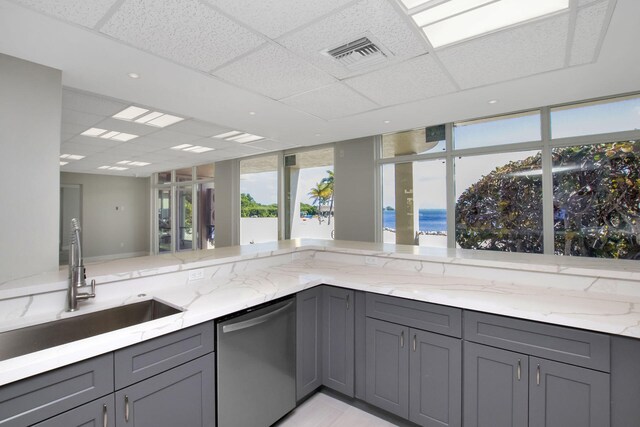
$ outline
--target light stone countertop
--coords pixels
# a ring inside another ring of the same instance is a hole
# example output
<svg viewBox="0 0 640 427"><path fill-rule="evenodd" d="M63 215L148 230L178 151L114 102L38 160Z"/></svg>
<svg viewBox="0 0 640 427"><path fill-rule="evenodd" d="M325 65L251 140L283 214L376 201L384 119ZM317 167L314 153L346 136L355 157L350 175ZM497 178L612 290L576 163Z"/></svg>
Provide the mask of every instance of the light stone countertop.
<svg viewBox="0 0 640 427"><path fill-rule="evenodd" d="M88 275L99 279L97 298L87 304L82 303L78 315L151 297L186 310L182 313L0 362L0 385L5 384L216 318L321 284L326 284L532 320L602 332L640 338L640 267L633 261L576 260L559 257L529 256L427 248L419 248L351 242L291 241L156 257L146 257L88 265ZM22 282L34 294L20 294L17 280L4 288L0 285L0 331L75 315L63 311L66 282L66 270L51 282L29 278ZM189 280L189 269L203 268L204 279Z"/></svg>

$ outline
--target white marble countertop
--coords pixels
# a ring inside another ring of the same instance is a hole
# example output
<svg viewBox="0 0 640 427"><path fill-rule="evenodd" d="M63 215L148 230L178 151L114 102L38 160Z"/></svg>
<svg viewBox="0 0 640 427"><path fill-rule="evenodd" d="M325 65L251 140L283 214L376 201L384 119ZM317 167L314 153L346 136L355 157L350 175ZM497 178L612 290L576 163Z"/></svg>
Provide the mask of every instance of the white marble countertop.
<svg viewBox="0 0 640 427"><path fill-rule="evenodd" d="M640 269L632 262L572 261L556 257L502 257L498 254L461 253L457 251L345 242L307 242L293 241L159 257L147 257L87 266L100 279L96 299L80 307L80 314L151 298L185 309L182 313L0 362L0 385L8 383L127 346L321 284L327 284L372 292L602 332L640 338ZM23 283L34 295L19 294L16 282L4 288L5 298L0 306L0 331L74 315L62 311L67 274L48 283L29 278ZM187 269L204 269L204 279L189 281Z"/></svg>

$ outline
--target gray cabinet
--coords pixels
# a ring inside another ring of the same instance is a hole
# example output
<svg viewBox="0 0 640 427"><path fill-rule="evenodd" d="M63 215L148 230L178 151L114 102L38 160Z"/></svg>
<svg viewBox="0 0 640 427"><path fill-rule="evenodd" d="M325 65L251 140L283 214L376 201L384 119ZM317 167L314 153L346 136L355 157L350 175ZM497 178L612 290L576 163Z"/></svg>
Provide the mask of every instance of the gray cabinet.
<svg viewBox="0 0 640 427"><path fill-rule="evenodd" d="M115 396L116 406L116 426L144 427L172 427L179 426L202 427L211 427L215 425L214 366L214 353L207 355L125 388L116 392Z"/></svg>
<svg viewBox="0 0 640 427"><path fill-rule="evenodd" d="M593 426L606 427L610 425L609 374L574 366L542 359L531 357L529 361L529 398L529 427L576 427Z"/></svg>
<svg viewBox="0 0 640 427"><path fill-rule="evenodd" d="M322 321L323 325L322 354L323 365L322 369L323 385L351 397L354 397L354 355L355 347L354 332L355 326L354 291L330 286L323 286L323 308Z"/></svg>
<svg viewBox="0 0 640 427"><path fill-rule="evenodd" d="M464 370L464 413L465 427L528 427L528 356L509 351L494 348L465 341Z"/></svg>
<svg viewBox="0 0 640 427"><path fill-rule="evenodd" d="M322 305L323 287L318 286L296 294L296 397L299 401L322 385Z"/></svg>
<svg viewBox="0 0 640 427"><path fill-rule="evenodd" d="M93 401L47 420L41 423L36 424L35 427L116 427L114 404L114 396L111 394L103 398Z"/></svg>
<svg viewBox="0 0 640 427"><path fill-rule="evenodd" d="M461 340L375 319L367 318L366 323L366 402L425 427L461 426Z"/></svg>
<svg viewBox="0 0 640 427"><path fill-rule="evenodd" d="M38 375L0 388L0 427L31 425L106 395L113 393L113 355L109 353L98 357Z"/></svg>
<svg viewBox="0 0 640 427"><path fill-rule="evenodd" d="M409 419L422 426L431 427L460 426L462 422L462 374L461 370L462 358L462 341L458 339L410 328L411 341L410 346L410 353L409 412Z"/></svg>
<svg viewBox="0 0 640 427"><path fill-rule="evenodd" d="M407 419L409 415L409 349L406 343L410 332L408 327L374 319L366 318L366 401L371 404L389 412Z"/></svg>
<svg viewBox="0 0 640 427"><path fill-rule="evenodd" d="M580 427L589 426L608 427L610 423L610 407L609 374L580 367L468 342L465 343L464 378L464 411L465 427Z"/></svg>

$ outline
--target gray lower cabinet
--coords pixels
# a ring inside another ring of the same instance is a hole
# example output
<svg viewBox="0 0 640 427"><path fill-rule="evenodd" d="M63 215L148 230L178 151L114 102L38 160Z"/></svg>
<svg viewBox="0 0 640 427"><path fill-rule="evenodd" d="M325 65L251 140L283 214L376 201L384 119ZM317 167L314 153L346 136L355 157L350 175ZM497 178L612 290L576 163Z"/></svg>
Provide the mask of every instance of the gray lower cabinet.
<svg viewBox="0 0 640 427"><path fill-rule="evenodd" d="M350 397L354 397L354 379L355 325L355 291L329 286L323 286L323 308L322 321L323 325L322 344L323 365L322 369L323 385Z"/></svg>
<svg viewBox="0 0 640 427"><path fill-rule="evenodd" d="M593 426L606 427L610 425L610 375L605 373L552 361L531 357L529 361L529 399L529 427L578 427Z"/></svg>
<svg viewBox="0 0 640 427"><path fill-rule="evenodd" d="M125 388L116 392L115 396L116 406L116 426L145 427L172 427L179 426L202 427L211 427L215 425L214 364L214 354L210 353L204 356Z"/></svg>
<svg viewBox="0 0 640 427"><path fill-rule="evenodd" d="M43 422L36 424L35 427L112 427L116 426L114 406L114 395L111 394L103 398L93 401L74 409L49 419Z"/></svg>
<svg viewBox="0 0 640 427"><path fill-rule="evenodd" d="M469 342L465 342L464 369L464 427L582 427L589 426L608 427L610 423L610 395L609 374L584 368Z"/></svg>
<svg viewBox="0 0 640 427"><path fill-rule="evenodd" d="M323 286L315 287L296 294L296 396L297 400L304 398L322 385L322 306Z"/></svg>
<svg viewBox="0 0 640 427"><path fill-rule="evenodd" d="M528 427L528 356L505 350L490 347L469 342L464 342L464 427Z"/></svg>
<svg viewBox="0 0 640 427"><path fill-rule="evenodd" d="M461 340L375 319L366 318L366 402L425 427L461 426L461 398L462 392L461 363L462 357Z"/></svg>

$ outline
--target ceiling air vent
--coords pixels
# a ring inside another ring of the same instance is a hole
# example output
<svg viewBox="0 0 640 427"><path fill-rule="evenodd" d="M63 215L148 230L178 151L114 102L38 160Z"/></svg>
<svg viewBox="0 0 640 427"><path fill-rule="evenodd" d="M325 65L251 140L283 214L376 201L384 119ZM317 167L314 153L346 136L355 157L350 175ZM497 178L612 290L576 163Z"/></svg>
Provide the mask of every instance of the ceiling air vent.
<svg viewBox="0 0 640 427"><path fill-rule="evenodd" d="M367 37L363 37L356 40L323 52L327 55L332 57L342 65L352 70L364 68L387 60L387 53L378 45L373 42Z"/></svg>

